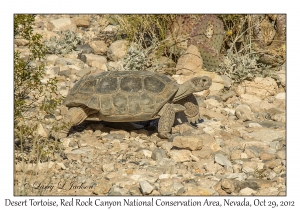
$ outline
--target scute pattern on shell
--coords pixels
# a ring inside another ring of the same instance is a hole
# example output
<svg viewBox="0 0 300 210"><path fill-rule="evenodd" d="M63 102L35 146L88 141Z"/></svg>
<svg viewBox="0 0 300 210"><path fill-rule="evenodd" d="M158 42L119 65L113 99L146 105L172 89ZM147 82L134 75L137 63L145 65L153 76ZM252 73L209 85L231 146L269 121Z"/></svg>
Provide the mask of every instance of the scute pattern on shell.
<svg viewBox="0 0 300 210"><path fill-rule="evenodd" d="M86 106L92 109L98 110L102 115L108 118L112 121L119 121L123 118L130 118L138 120L145 119L149 119L159 111L165 103L167 103L176 92L179 86L174 80L165 75L153 72L137 72L121 71L119 72L107 72L95 74L83 77L80 81L78 81L65 99L64 103L67 107L82 106Z"/></svg>

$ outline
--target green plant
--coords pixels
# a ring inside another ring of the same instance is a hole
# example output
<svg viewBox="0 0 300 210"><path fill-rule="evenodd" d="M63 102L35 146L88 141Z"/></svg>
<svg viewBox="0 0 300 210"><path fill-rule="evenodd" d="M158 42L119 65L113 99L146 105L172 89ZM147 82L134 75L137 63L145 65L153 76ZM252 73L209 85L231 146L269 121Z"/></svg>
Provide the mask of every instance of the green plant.
<svg viewBox="0 0 300 210"><path fill-rule="evenodd" d="M233 53L233 52L229 50L223 61L220 65L220 67L215 71L221 74L226 75L231 78L234 82L238 83L243 81L244 80L252 80L256 77L270 77L278 81L279 81L279 79L277 75L276 75L274 71L272 71L270 66L264 64L258 63L259 57L259 55L255 54L247 54L241 55L243 54Z"/></svg>
<svg viewBox="0 0 300 210"><path fill-rule="evenodd" d="M69 53L73 51L77 45L81 44L82 42L80 38L75 32L71 31L61 31L63 32L58 32L59 36L59 38L55 37L51 37L50 40L45 42L45 44L48 48L48 51L46 51L50 54L65 54Z"/></svg>
<svg viewBox="0 0 300 210"><path fill-rule="evenodd" d="M48 48L41 41L41 35L37 34L33 34L33 30L32 26L34 22L34 15L16 14L14 17L14 37L24 39L28 41L27 47L29 51L29 55L23 58L17 48L15 48L14 55L14 136L16 141L19 142L20 146L22 152L28 152L34 148L34 141L38 144L42 141L42 137L38 137L37 130L37 126L45 117L47 113L51 113L61 102L62 98L58 97L57 86L56 87L57 80L55 78L44 80L45 73L43 61ZM38 140L33 141L34 138L38 138ZM24 148L25 142L27 146Z"/></svg>

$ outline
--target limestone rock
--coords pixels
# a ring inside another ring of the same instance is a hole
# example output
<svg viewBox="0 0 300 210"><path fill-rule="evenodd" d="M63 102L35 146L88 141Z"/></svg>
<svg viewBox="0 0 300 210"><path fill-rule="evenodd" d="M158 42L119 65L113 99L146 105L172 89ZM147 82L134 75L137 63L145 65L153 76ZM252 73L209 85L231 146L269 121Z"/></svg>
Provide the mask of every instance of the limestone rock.
<svg viewBox="0 0 300 210"><path fill-rule="evenodd" d="M75 24L74 24L70 18L61 18L57 19L51 20L49 22L49 26L48 30L51 31L66 31L68 30L73 31L75 32L77 28Z"/></svg>
<svg viewBox="0 0 300 210"><path fill-rule="evenodd" d="M240 190L239 195L245 196L254 195L258 192L250 188L244 188Z"/></svg>
<svg viewBox="0 0 300 210"><path fill-rule="evenodd" d="M81 16L72 18L72 20L75 24L77 27L83 27L88 28L90 25L90 18L88 16L84 16L80 15Z"/></svg>
<svg viewBox="0 0 300 210"><path fill-rule="evenodd" d="M41 137L46 137L44 138L48 137L48 135L47 131L46 131L41 123L39 123L37 129L37 134Z"/></svg>
<svg viewBox="0 0 300 210"><path fill-rule="evenodd" d="M254 95L246 94L242 94L241 96L240 94L240 99L242 103L249 105L254 104L252 103L257 103L261 102L261 99Z"/></svg>
<svg viewBox="0 0 300 210"><path fill-rule="evenodd" d="M90 46L94 49L94 54L101 55L105 55L108 49L108 48L105 42L103 41L97 41L99 40L90 42Z"/></svg>
<svg viewBox="0 0 300 210"><path fill-rule="evenodd" d="M121 58L127 53L128 45L128 41L124 40L119 40L114 42L113 42L108 49L107 54L107 56L110 60L115 61L119 60Z"/></svg>
<svg viewBox="0 0 300 210"><path fill-rule="evenodd" d="M244 121L250 121L254 119L254 115L249 106L247 105L239 105L238 107L237 105L236 112L236 116L240 119Z"/></svg>
<svg viewBox="0 0 300 210"><path fill-rule="evenodd" d="M217 153L215 156L215 162L219 164L228 168L232 167L232 163L228 160L228 158L221 154Z"/></svg>
<svg viewBox="0 0 300 210"><path fill-rule="evenodd" d="M202 139L197 136L176 136L173 141L172 145L179 148L192 150L200 150L202 147Z"/></svg>
<svg viewBox="0 0 300 210"><path fill-rule="evenodd" d="M244 93L257 96L258 97L261 99L264 99L269 96L275 95L277 91L278 87L274 79L267 77L265 78L257 77L253 80L255 81L243 81L239 86L240 89L244 89Z"/></svg>
<svg viewBox="0 0 300 210"><path fill-rule="evenodd" d="M139 182L141 190L141 192L144 194L142 195L147 195L151 193L154 189L153 187L148 181L144 180L145 181L141 181Z"/></svg>
<svg viewBox="0 0 300 210"><path fill-rule="evenodd" d="M171 150L170 153L170 157L176 162L182 162L189 161L191 158L191 152L188 150Z"/></svg>
<svg viewBox="0 0 300 210"><path fill-rule="evenodd" d="M179 75L186 75L186 76L195 74L196 73L201 71L203 63L202 58L199 51L197 47L193 45L190 45L187 49L185 53L180 57L179 58L176 67L176 74Z"/></svg>

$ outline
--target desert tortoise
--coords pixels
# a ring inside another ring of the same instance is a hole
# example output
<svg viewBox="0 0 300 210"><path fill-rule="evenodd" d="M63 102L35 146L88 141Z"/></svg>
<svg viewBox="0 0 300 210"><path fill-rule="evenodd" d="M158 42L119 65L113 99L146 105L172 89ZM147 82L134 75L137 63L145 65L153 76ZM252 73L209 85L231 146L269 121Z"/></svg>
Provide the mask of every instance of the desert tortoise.
<svg viewBox="0 0 300 210"><path fill-rule="evenodd" d="M67 136L69 130L72 126L77 125L86 120L102 120L110 122L132 122L150 120L160 118L158 125L158 133L161 138L169 138L172 125L173 125L176 112L184 111L187 118L190 122L195 121L199 119L199 108L196 99L192 93L208 89L211 85L212 79L206 76L193 78L181 85L177 84L176 81L165 75L153 72L143 71L114 71L110 72L104 72L85 76L75 84L63 102L69 109L64 118L63 123L68 125L58 134L60 138Z"/></svg>

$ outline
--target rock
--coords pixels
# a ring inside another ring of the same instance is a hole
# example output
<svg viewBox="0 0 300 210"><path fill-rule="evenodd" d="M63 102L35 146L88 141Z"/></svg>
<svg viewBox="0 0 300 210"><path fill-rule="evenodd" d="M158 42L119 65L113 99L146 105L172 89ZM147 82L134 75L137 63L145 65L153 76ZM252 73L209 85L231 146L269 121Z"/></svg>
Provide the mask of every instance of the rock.
<svg viewBox="0 0 300 210"><path fill-rule="evenodd" d="M237 94L233 91L230 91L226 93L221 95L221 99L224 101L228 100L227 99L232 97L236 95Z"/></svg>
<svg viewBox="0 0 300 210"><path fill-rule="evenodd" d="M204 147L200 150L194 151L192 151L192 155L193 155L201 159L205 159L210 158L213 152L209 147L206 146Z"/></svg>
<svg viewBox="0 0 300 210"><path fill-rule="evenodd" d="M235 150L231 152L231 154L230 159L233 160L237 160L241 159L241 156L242 150Z"/></svg>
<svg viewBox="0 0 300 210"><path fill-rule="evenodd" d="M245 138L252 139L258 141L266 142L267 143L271 143L273 141L277 140L281 140L285 138L285 135L281 132L270 129L263 129L259 131L255 131L250 133L246 133L242 136Z"/></svg>
<svg viewBox="0 0 300 210"><path fill-rule="evenodd" d="M261 152L260 158L261 160L266 161L270 160L275 159L276 155L275 157L275 154L271 154L267 152L263 152L262 154Z"/></svg>
<svg viewBox="0 0 300 210"><path fill-rule="evenodd" d="M194 188L190 189L181 195L186 196L208 196L212 195L212 193L210 189L196 186Z"/></svg>
<svg viewBox="0 0 300 210"><path fill-rule="evenodd" d="M128 41L124 40L119 40L114 42L113 42L108 49L107 54L107 56L110 60L115 61L119 60L121 58L127 53L128 45Z"/></svg>
<svg viewBox="0 0 300 210"><path fill-rule="evenodd" d="M114 163L110 163L108 164L103 164L102 169L104 172L111 172L115 170Z"/></svg>
<svg viewBox="0 0 300 210"><path fill-rule="evenodd" d="M135 186L131 186L129 189L130 194L135 196L139 196L142 195L142 194L139 187Z"/></svg>
<svg viewBox="0 0 300 210"><path fill-rule="evenodd" d="M239 89L243 89L245 91L238 91L241 93L245 92L244 93L256 96L260 98L260 99L264 99L268 97L276 94L278 87L274 79L267 77L265 78L257 77L253 80L255 81L244 81L239 85Z"/></svg>
<svg viewBox="0 0 300 210"><path fill-rule="evenodd" d="M109 191L112 185L111 183L104 179L100 181L94 189L93 193L97 195L106 195Z"/></svg>
<svg viewBox="0 0 300 210"><path fill-rule="evenodd" d="M202 139L196 136L176 136L173 141L172 144L174 146L183 149L188 149L193 151L194 150L200 150L202 147Z"/></svg>
<svg viewBox="0 0 300 210"><path fill-rule="evenodd" d="M81 16L72 18L72 20L77 27L81 27L88 28L90 25L90 18L87 16L79 15Z"/></svg>
<svg viewBox="0 0 300 210"><path fill-rule="evenodd" d="M76 51L79 51L84 54L91 54L95 51L94 50L89 44L85 44L81 45L77 45L76 47Z"/></svg>
<svg viewBox="0 0 300 210"><path fill-rule="evenodd" d="M108 48L105 42L103 41L92 41L91 43L90 41L90 45L94 50L94 54L101 55L105 55L108 49Z"/></svg>
<svg viewBox="0 0 300 210"><path fill-rule="evenodd" d="M236 114L237 118L238 118L243 121L250 121L254 119L254 115L249 106L247 105L241 105L237 106L236 110Z"/></svg>
<svg viewBox="0 0 300 210"><path fill-rule="evenodd" d="M203 62L199 51L197 47L193 45L190 45L187 49L185 53L181 56L179 58L177 62L176 69L176 74L179 75L184 75L188 76L189 75L193 75L196 73L200 72L202 69Z"/></svg>
<svg viewBox="0 0 300 210"><path fill-rule="evenodd" d="M239 195L245 196L254 195L258 192L250 188L244 188L240 190Z"/></svg>
<svg viewBox="0 0 300 210"><path fill-rule="evenodd" d="M50 40L52 38L59 38L59 35L56 33L51 31L47 31L38 29L34 29L33 32L33 34L38 34L42 35L41 41L43 42L46 41Z"/></svg>
<svg viewBox="0 0 300 210"><path fill-rule="evenodd" d="M165 152L164 150L160 148L157 148L153 150L151 156L152 159L158 161L162 160L162 159L167 157Z"/></svg>
<svg viewBox="0 0 300 210"><path fill-rule="evenodd" d="M199 110L201 114L201 116L206 118L210 120L213 119L226 119L226 118L223 114L219 113L216 112L202 107L199 107ZM201 125L202 124L197 124L197 126Z"/></svg>
<svg viewBox="0 0 300 210"><path fill-rule="evenodd" d="M266 112L266 110L270 109L275 107L274 104L270 103L266 101L257 101L253 103L249 103L249 105L252 111L258 113Z"/></svg>
<svg viewBox="0 0 300 210"><path fill-rule="evenodd" d="M240 97L241 102L245 104L250 105L254 103L258 103L261 102L261 99L258 97L254 95L246 94L241 94Z"/></svg>
<svg viewBox="0 0 300 210"><path fill-rule="evenodd" d="M226 193L230 194L234 192L235 190L235 185L233 181L229 179L222 179L221 182L221 187Z"/></svg>
<svg viewBox="0 0 300 210"><path fill-rule="evenodd" d="M161 73L168 74L172 74L172 76L175 72L176 63L171 59L165 56L162 56L157 59L157 60L153 62L152 66L155 66L156 71Z"/></svg>
<svg viewBox="0 0 300 210"><path fill-rule="evenodd" d="M107 61L106 57L98 55L90 54L86 54L84 55L86 58L86 62L89 66L93 66L93 62L97 61L98 62L105 65L107 62Z"/></svg>
<svg viewBox="0 0 300 210"><path fill-rule="evenodd" d="M109 196L113 196L128 195L126 196L130 195L129 191L125 188L120 188L114 185L114 186L111 187L109 192L108 194Z"/></svg>
<svg viewBox="0 0 300 210"><path fill-rule="evenodd" d="M285 160L286 158L286 151L285 150L281 150L276 153L276 154L279 159L281 159Z"/></svg>
<svg viewBox="0 0 300 210"><path fill-rule="evenodd" d="M263 121L258 123L263 126L263 127L276 129L281 128L281 129L285 129L286 124L281 122L271 121Z"/></svg>
<svg viewBox="0 0 300 210"><path fill-rule="evenodd" d="M228 158L223 155L218 153L218 154L215 155L215 162L223 166L226 166L224 167L228 170L232 169L232 164L228 159Z"/></svg>
<svg viewBox="0 0 300 210"><path fill-rule="evenodd" d="M77 28L75 24L72 22L70 18L61 18L57 19L51 20L49 22L49 26L48 30L51 31L55 32L56 31L66 31L68 30L73 31L75 32Z"/></svg>
<svg viewBox="0 0 300 210"><path fill-rule="evenodd" d="M224 87L229 88L230 88L232 84L232 80L226 75L221 75L222 80L223 78L224 83Z"/></svg>
<svg viewBox="0 0 300 210"><path fill-rule="evenodd" d="M218 107L223 107L223 105L216 100L212 98L208 98L210 99L205 100L206 105L207 103L207 108L210 109L212 109Z"/></svg>
<svg viewBox="0 0 300 210"><path fill-rule="evenodd" d="M60 169L65 170L67 169L65 165L63 165L65 164L61 162L57 162L56 164Z"/></svg>
<svg viewBox="0 0 300 210"><path fill-rule="evenodd" d="M48 135L47 131L46 131L41 123L39 123L37 127L37 133L40 137L44 137L44 138L48 137Z"/></svg>
<svg viewBox="0 0 300 210"><path fill-rule="evenodd" d="M246 153L249 158L256 158L260 156L260 155L264 150L263 148L255 146L248 146L250 147L246 147L244 151Z"/></svg>
<svg viewBox="0 0 300 210"><path fill-rule="evenodd" d="M276 99L281 100L286 100L286 93L284 92L280 92L282 93L278 93L275 97Z"/></svg>
<svg viewBox="0 0 300 210"><path fill-rule="evenodd" d="M251 162L245 161L244 163L243 161L242 170L243 171L249 173L254 173L254 172L257 168L257 163L255 162Z"/></svg>
<svg viewBox="0 0 300 210"><path fill-rule="evenodd" d="M147 181L145 180L146 181L141 181L139 182L142 194L145 195L147 195L151 193L154 189L152 185Z"/></svg>
<svg viewBox="0 0 300 210"><path fill-rule="evenodd" d="M180 194L184 193L185 190L183 185L180 183L176 182L175 181L171 187L171 189L175 195L182 195Z"/></svg>
<svg viewBox="0 0 300 210"><path fill-rule="evenodd" d="M278 166L281 166L281 160L277 159L273 160L272 160L265 162L265 166L268 168L273 169Z"/></svg>
<svg viewBox="0 0 300 210"><path fill-rule="evenodd" d="M171 150L170 153L170 157L176 162L182 162L189 161L191 158L191 152L188 150Z"/></svg>
<svg viewBox="0 0 300 210"><path fill-rule="evenodd" d="M272 108L266 111L269 113L271 119L275 121L279 121L285 123L286 121L286 119L285 110L277 108Z"/></svg>
<svg viewBox="0 0 300 210"><path fill-rule="evenodd" d="M83 67L84 63L80 60L75 58L59 58L55 61L55 65L58 66L67 66L72 65L76 66Z"/></svg>
<svg viewBox="0 0 300 210"><path fill-rule="evenodd" d="M262 126L258 123L249 123L248 126L250 128L262 128Z"/></svg>

